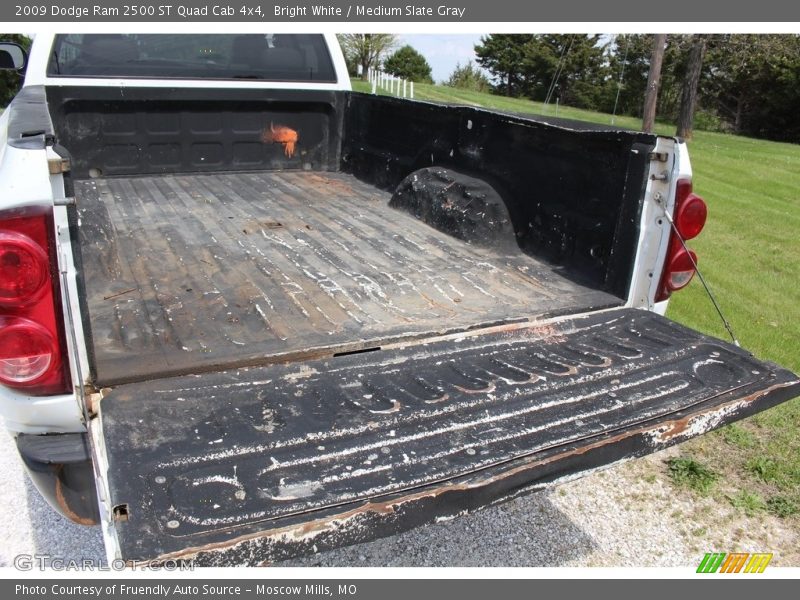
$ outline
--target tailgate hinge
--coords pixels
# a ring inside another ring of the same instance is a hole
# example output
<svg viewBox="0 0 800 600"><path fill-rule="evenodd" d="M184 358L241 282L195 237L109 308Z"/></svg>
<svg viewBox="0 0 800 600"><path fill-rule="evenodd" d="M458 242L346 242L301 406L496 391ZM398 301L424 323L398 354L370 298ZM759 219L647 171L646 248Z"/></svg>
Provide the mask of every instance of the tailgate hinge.
<svg viewBox="0 0 800 600"><path fill-rule="evenodd" d="M663 162L667 162L669 155L667 152L650 152L648 155L648 159L651 161Z"/></svg>

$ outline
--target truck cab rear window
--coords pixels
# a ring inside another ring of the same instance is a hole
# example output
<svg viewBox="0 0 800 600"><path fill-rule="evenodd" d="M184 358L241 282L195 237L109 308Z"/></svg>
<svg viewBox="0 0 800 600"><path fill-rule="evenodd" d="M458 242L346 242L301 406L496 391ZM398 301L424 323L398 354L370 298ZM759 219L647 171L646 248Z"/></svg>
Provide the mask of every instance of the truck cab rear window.
<svg viewBox="0 0 800 600"><path fill-rule="evenodd" d="M301 82L336 82L335 70L323 36L315 34L72 34L57 36L48 67L48 76L136 78L225 79Z"/></svg>

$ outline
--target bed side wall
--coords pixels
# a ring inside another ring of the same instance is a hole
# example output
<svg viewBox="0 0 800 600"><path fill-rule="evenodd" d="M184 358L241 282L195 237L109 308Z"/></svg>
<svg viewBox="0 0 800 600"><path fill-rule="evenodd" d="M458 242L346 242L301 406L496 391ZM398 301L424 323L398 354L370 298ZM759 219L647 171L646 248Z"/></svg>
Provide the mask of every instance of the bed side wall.
<svg viewBox="0 0 800 600"><path fill-rule="evenodd" d="M522 250L561 265L569 276L624 298L627 293L637 243L639 207L646 182L647 156L656 139L648 135L550 119L557 124L467 107L448 106L352 92L346 110L341 169L382 188L392 190L410 173L434 165L484 179L501 194L513 219L518 243Z"/></svg>
<svg viewBox="0 0 800 600"><path fill-rule="evenodd" d="M338 170L341 143L343 91L236 89L97 87L64 86L47 88L47 94L58 141L71 153L73 174L77 178L104 176L244 170Z"/></svg>

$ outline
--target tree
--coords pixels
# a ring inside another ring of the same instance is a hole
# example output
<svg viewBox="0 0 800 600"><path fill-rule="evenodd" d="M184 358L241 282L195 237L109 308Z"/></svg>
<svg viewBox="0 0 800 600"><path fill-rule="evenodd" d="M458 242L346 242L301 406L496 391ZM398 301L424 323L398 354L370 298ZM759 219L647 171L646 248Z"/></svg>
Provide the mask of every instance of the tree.
<svg viewBox="0 0 800 600"><path fill-rule="evenodd" d="M701 57L698 36L675 34L668 37L664 50L656 112L661 120L681 123L684 134L690 133L686 127L691 101L693 81L697 81L694 97L695 113L703 115L703 126L776 140L800 142L800 43L800 34L756 34L705 35L705 56ZM493 93L543 100L557 98L562 104L641 117L655 35L631 34L614 38L580 35L522 35L498 34L485 36L475 47L476 63L488 73Z"/></svg>
<svg viewBox="0 0 800 600"><path fill-rule="evenodd" d="M666 34L655 34L648 75L648 81L644 101L642 130L646 132L652 132L655 120L658 94L660 82L663 59L665 51Z"/></svg>
<svg viewBox="0 0 800 600"><path fill-rule="evenodd" d="M384 61L383 67L386 72L396 76L416 82L425 83L433 83L431 72L431 68L424 56L409 45L405 45L395 52Z"/></svg>
<svg viewBox="0 0 800 600"><path fill-rule="evenodd" d="M707 72L701 84L702 93L701 102L713 108L719 116L730 124L733 131L776 140L800 141L800 116L797 109L800 104L800 36L772 34L735 34L720 36L711 36L708 41Z"/></svg>
<svg viewBox="0 0 800 600"><path fill-rule="evenodd" d="M19 90L22 83L22 78L16 71L10 70L2 70L0 73L0 106L4 107L8 105L11 100ZM30 48L31 41L28 37L18 34L0 34L0 40L10 42L14 42L22 46L28 52Z"/></svg>
<svg viewBox="0 0 800 600"><path fill-rule="evenodd" d="M610 70L615 77L609 88L612 93L608 94L598 106L601 111L612 112L618 88L619 94L616 113L641 117L647 82L654 35L629 34L624 36L617 36L609 55ZM681 83L684 78L687 61L687 53L691 43L691 36L676 34L670 34L667 39L661 71L660 85L656 112L662 118L668 120L676 119L680 103Z"/></svg>
<svg viewBox="0 0 800 600"><path fill-rule="evenodd" d="M393 34L341 34L337 37L347 62L352 65L359 65L362 71L361 76L363 80L367 80L369 69L377 67L384 55L397 44L397 36Z"/></svg>
<svg viewBox="0 0 800 600"><path fill-rule="evenodd" d="M526 96L534 100L545 101L558 97L565 103L580 107L595 108L608 85L609 77L606 48L599 35L529 35L497 34L481 38L481 43L475 47L477 62L493 76L495 91L510 96Z"/></svg>
<svg viewBox="0 0 800 600"><path fill-rule="evenodd" d="M628 34L623 36L617 36L614 42L609 61L609 66L614 78L613 87L613 98L609 97L606 103L598 107L606 112L612 112L616 103L616 114L624 114L636 116L641 116L642 102L645 91L649 66L650 52L653 44L651 35L633 34Z"/></svg>
<svg viewBox="0 0 800 600"><path fill-rule="evenodd" d="M483 68L490 73L495 80L494 89L507 96L520 96L520 90L519 86L522 79L521 67L525 52L525 46L534 36L527 34L491 34L481 38L481 43L475 46L476 62Z"/></svg>
<svg viewBox="0 0 800 600"><path fill-rule="evenodd" d="M599 35L565 34L533 35L526 45L522 68L523 79L525 83L525 95L535 100L550 102L558 98L560 102L576 107L593 109L597 107L599 100L610 78L606 53L606 48Z"/></svg>
<svg viewBox="0 0 800 600"><path fill-rule="evenodd" d="M451 87L480 92L488 92L491 87L491 83L485 74L471 62L467 62L463 67L458 63L446 82L444 84Z"/></svg>
<svg viewBox="0 0 800 600"><path fill-rule="evenodd" d="M697 94L706 48L706 40L704 35L695 35L689 55L685 77L683 82L680 108L676 132L677 136L688 139L692 138L695 111L697 106Z"/></svg>

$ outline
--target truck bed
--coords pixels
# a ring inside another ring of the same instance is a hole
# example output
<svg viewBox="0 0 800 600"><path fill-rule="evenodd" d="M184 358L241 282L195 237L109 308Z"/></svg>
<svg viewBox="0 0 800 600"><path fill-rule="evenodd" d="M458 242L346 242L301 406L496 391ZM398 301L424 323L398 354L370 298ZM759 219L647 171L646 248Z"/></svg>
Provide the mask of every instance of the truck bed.
<svg viewBox="0 0 800 600"><path fill-rule="evenodd" d="M617 297L568 278L566 271L519 251L512 254L468 244L388 206L390 194L346 174L335 172L261 172L116 177L80 180L75 183L80 222L79 231L96 384L104 386L168 376L314 358L375 349L384 344L503 323L530 320L622 304Z"/></svg>

